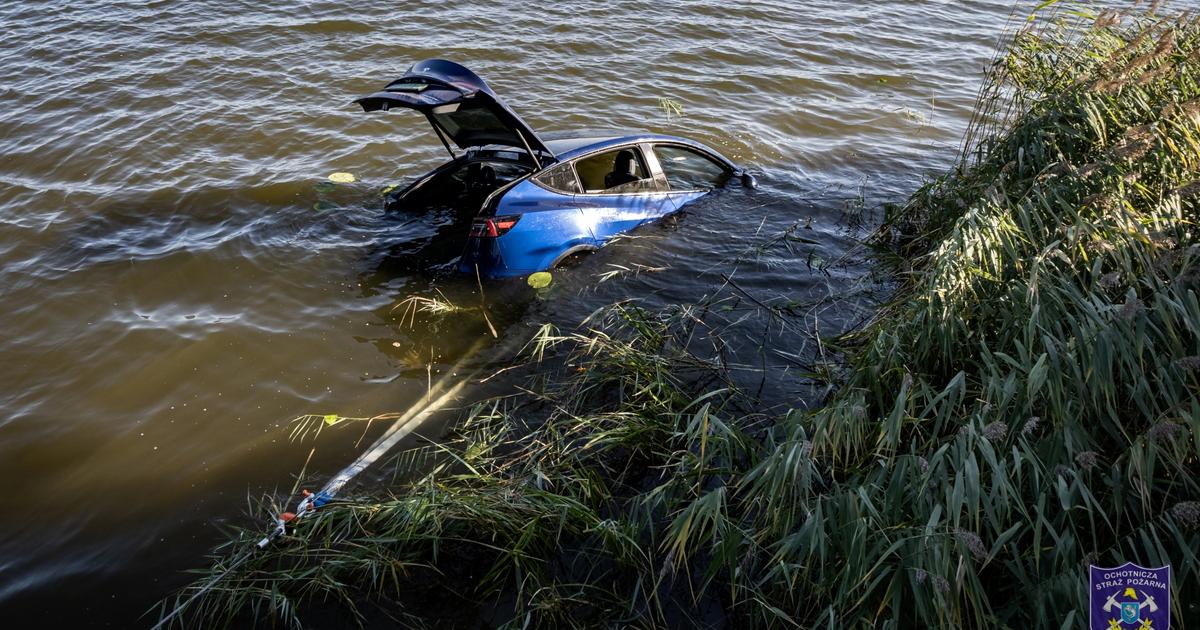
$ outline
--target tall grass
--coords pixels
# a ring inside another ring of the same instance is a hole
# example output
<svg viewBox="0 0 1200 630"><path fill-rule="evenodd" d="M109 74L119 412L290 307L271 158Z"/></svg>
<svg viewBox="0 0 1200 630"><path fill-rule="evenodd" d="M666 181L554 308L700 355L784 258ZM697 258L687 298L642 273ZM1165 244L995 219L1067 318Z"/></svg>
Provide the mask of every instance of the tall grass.
<svg viewBox="0 0 1200 630"><path fill-rule="evenodd" d="M565 335L545 326L528 350L537 358L559 355L564 370L520 396L474 408L434 469L385 500L333 504L300 523L293 535L230 572L180 619L208 628L254 617L301 627L303 606L336 603L357 616L365 603L412 626L487 620L506 626L1019 627L1082 627L1086 622L1088 564L1172 564L1176 622L1200 618L1197 552L1200 547L1200 248L1196 226L1200 183L1200 21L1105 14L1081 27L1078 13L1022 30L992 67L961 164L887 213L875 245L897 272L898 292L864 328L825 343L848 358L824 407L770 418L751 411L718 362L690 347L704 315L686 306L652 314L624 303L597 313L580 332Z"/></svg>

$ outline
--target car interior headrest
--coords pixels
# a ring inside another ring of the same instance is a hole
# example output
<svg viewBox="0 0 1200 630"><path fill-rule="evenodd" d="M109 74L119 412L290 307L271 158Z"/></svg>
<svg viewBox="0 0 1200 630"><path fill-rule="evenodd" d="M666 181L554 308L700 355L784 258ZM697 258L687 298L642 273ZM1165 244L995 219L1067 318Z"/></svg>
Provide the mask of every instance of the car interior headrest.
<svg viewBox="0 0 1200 630"><path fill-rule="evenodd" d="M628 150L622 150L616 155L613 172L623 174L636 175L636 164L633 153Z"/></svg>

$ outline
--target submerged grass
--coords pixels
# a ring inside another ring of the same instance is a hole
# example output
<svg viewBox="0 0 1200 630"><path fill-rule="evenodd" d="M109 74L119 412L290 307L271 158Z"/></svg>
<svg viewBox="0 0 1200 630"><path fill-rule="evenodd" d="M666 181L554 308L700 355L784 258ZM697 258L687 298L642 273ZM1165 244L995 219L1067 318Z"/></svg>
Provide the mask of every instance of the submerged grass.
<svg viewBox="0 0 1200 630"><path fill-rule="evenodd" d="M299 524L294 534L230 572L179 619L209 628L252 617L302 627L301 605L337 603L357 616L366 602L410 625L491 623L510 626L1080 627L1086 623L1087 565L1171 564L1176 622L1198 620L1200 532L1200 249L1196 224L1200 199L1200 21L1151 19L1106 12L1082 28L1078 16L1035 24L1018 34L992 68L961 165L888 212L876 238L880 256L897 270L898 291L867 325L825 344L848 358L823 408L770 417L751 412L718 359L693 351L704 310L682 306L657 314L623 303L597 313L580 332L565 335L545 326L527 350L537 360L559 355L562 369L521 397L494 401L473 409L437 466L384 501L335 503Z"/></svg>

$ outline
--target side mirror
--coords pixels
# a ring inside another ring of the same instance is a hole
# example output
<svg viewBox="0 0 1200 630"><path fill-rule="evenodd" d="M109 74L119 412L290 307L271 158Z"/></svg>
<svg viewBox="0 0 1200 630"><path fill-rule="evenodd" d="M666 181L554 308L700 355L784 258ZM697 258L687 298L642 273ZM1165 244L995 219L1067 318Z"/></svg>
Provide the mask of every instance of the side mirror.
<svg viewBox="0 0 1200 630"><path fill-rule="evenodd" d="M748 188L755 189L757 188L757 182L753 175L752 176L749 172L743 171L741 175L741 181L743 186Z"/></svg>

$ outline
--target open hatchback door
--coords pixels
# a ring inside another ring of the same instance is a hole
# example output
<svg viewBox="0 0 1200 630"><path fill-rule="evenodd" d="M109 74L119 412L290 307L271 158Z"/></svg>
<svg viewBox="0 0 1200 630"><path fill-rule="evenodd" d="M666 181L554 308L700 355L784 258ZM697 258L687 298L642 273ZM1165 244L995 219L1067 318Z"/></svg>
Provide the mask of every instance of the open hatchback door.
<svg viewBox="0 0 1200 630"><path fill-rule="evenodd" d="M556 160L554 155L528 125L507 106L480 77L461 65L445 60L431 59L416 63L401 77L385 86L383 90L354 101L368 112L402 107L416 110L424 114L452 155L449 142L462 149L487 145L502 145L525 150L539 168L546 162Z"/></svg>

